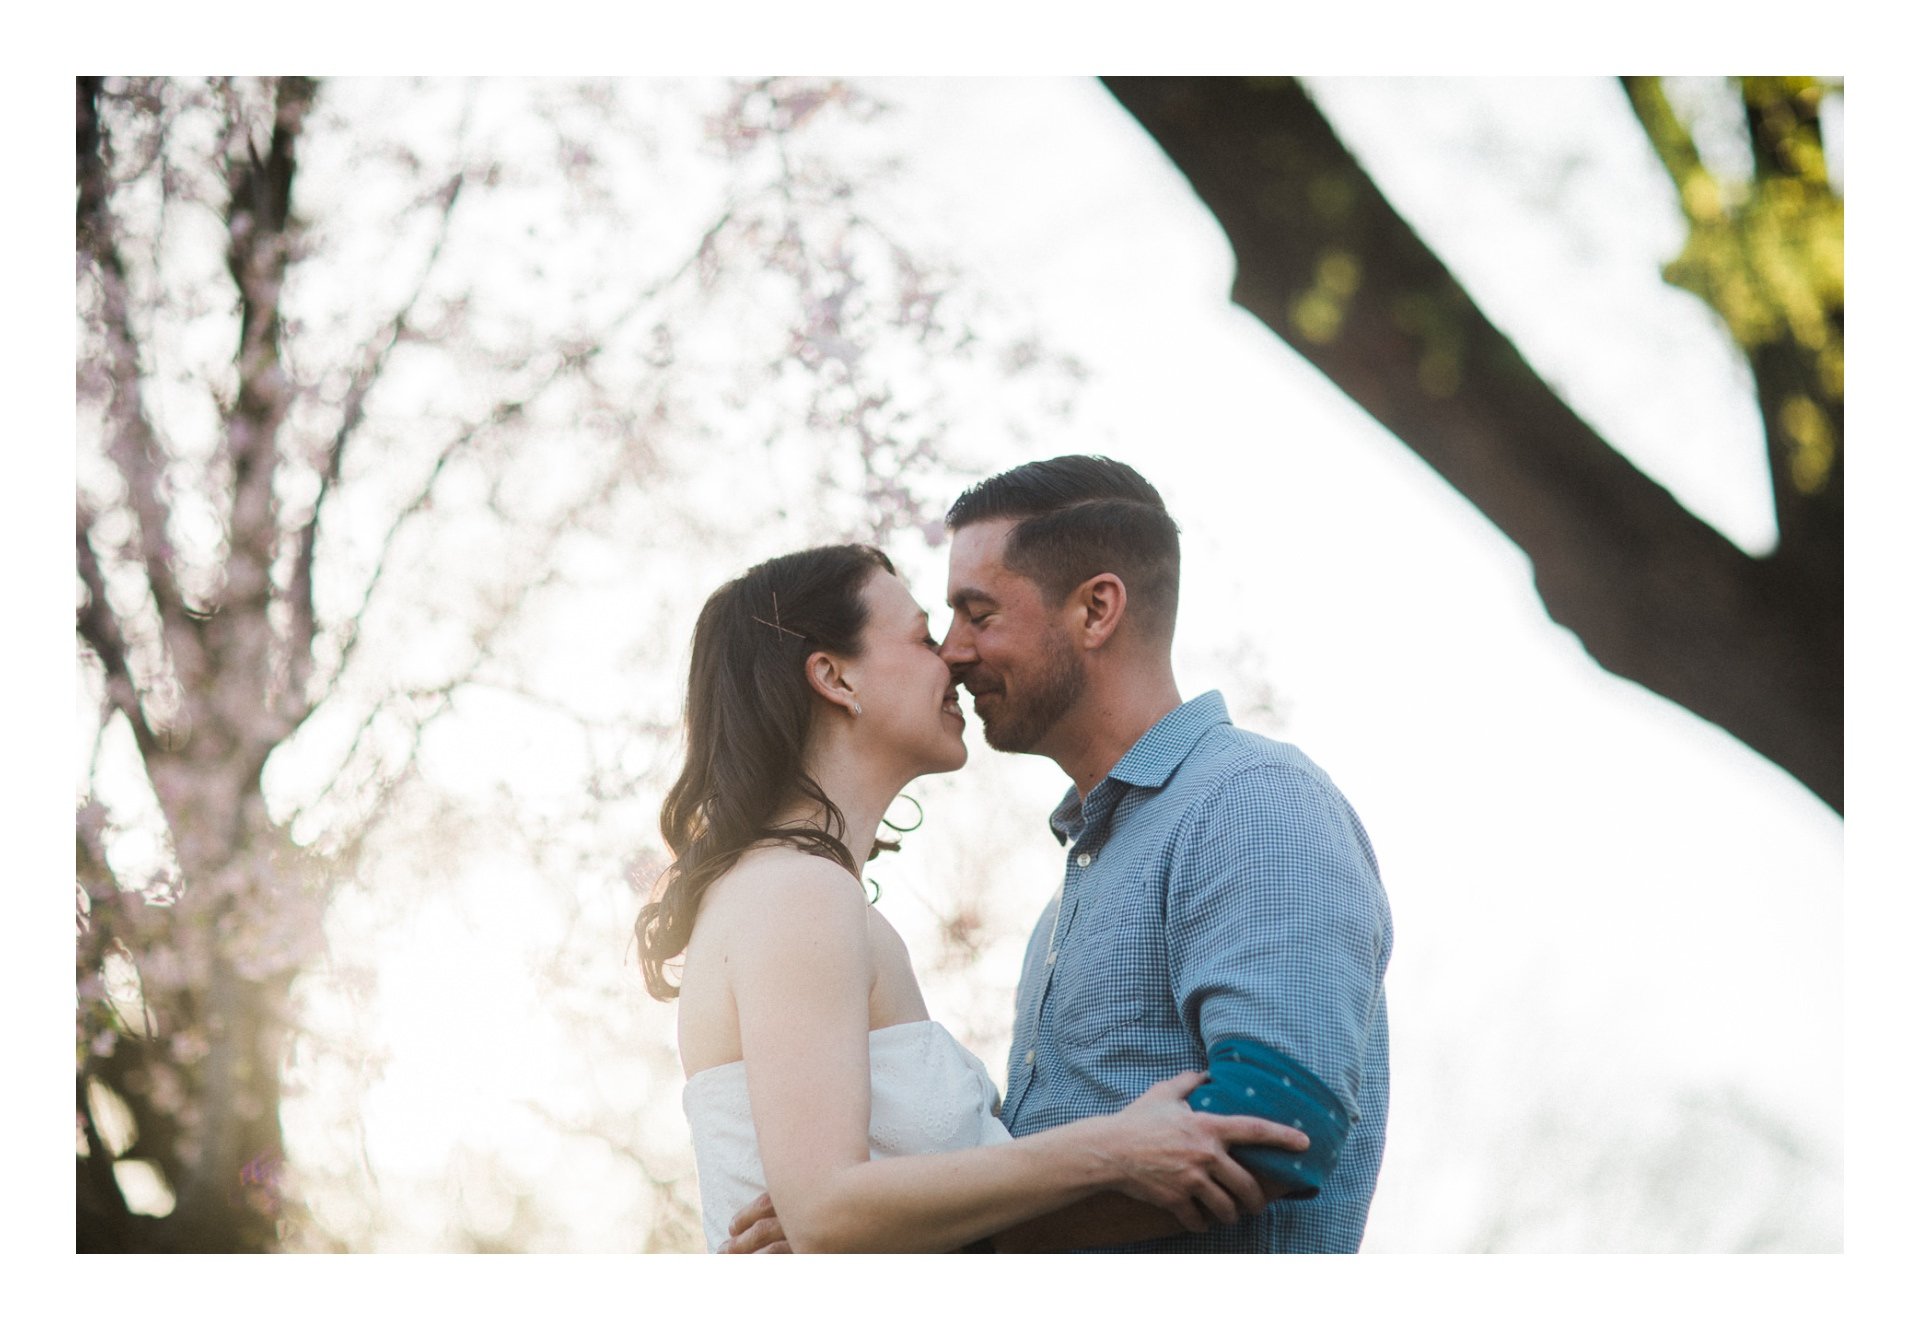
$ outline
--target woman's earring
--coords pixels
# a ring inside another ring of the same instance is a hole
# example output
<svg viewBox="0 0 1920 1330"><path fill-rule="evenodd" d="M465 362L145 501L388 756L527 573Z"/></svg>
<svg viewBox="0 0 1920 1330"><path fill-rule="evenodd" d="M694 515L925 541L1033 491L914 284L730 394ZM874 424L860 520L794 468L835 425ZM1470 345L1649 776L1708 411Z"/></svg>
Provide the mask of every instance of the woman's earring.
<svg viewBox="0 0 1920 1330"><path fill-rule="evenodd" d="M903 834L910 832L919 828L924 821L924 810L914 797L903 792L896 797L912 803L916 811L917 817L915 823L910 826L900 826L893 823L883 815L882 822L885 826L896 833Z"/></svg>
<svg viewBox="0 0 1920 1330"><path fill-rule="evenodd" d="M852 705L852 713L855 717L859 717L862 713L860 702L856 701Z"/></svg>

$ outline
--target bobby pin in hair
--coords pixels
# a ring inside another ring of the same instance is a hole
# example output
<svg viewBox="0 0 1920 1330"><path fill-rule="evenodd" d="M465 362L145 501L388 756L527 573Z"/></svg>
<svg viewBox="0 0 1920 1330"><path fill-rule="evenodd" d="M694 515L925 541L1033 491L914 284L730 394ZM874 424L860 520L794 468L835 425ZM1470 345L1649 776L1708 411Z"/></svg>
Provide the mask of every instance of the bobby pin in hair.
<svg viewBox="0 0 1920 1330"><path fill-rule="evenodd" d="M781 633L791 635L804 641L805 635L794 630L786 629L780 622L777 593L772 593L774 620L770 622L756 615L751 616L755 621L772 628Z"/></svg>

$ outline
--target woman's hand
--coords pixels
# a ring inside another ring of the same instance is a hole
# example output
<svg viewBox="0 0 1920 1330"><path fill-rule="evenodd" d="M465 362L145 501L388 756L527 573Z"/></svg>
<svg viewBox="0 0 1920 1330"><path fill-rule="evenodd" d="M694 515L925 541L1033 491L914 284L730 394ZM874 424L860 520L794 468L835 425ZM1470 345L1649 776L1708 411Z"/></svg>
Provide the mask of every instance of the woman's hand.
<svg viewBox="0 0 1920 1330"><path fill-rule="evenodd" d="M729 1226L729 1239L716 1250L723 1254L770 1254L791 1252L783 1227L767 1193L763 1192L733 1216Z"/></svg>
<svg viewBox="0 0 1920 1330"><path fill-rule="evenodd" d="M1257 1178L1228 1155L1229 1147L1239 1145L1271 1146L1294 1151L1304 1151L1310 1142L1303 1132L1255 1117L1194 1112L1185 1098L1208 1078L1204 1072L1185 1072L1153 1085L1124 1110L1108 1117L1086 1120L1098 1140L1094 1148L1117 1173L1112 1188L1169 1212L1189 1231L1201 1232L1218 1224L1232 1223L1264 1208L1268 1201Z"/></svg>

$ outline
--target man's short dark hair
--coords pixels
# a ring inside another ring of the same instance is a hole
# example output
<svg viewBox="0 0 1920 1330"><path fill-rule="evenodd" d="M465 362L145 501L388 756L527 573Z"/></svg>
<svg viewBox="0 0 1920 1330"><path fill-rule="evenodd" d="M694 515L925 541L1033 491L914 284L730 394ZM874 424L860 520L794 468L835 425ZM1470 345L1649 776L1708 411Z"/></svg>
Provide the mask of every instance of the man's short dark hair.
<svg viewBox="0 0 1920 1330"><path fill-rule="evenodd" d="M1101 456L1073 455L1028 463L981 481L961 494L946 514L946 525L954 530L986 520L1015 519L1003 559L1009 568L1039 585L1056 606L1075 588L1102 571L1117 575L1127 588L1129 607L1151 633L1170 639L1177 610L1179 574L1179 531L1157 490L1130 466Z"/></svg>

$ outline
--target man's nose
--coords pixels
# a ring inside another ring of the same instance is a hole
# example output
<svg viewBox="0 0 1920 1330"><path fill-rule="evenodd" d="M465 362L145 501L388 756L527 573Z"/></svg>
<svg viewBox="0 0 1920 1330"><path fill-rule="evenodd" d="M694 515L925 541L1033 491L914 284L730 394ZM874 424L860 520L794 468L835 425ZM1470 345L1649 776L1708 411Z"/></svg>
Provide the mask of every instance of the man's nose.
<svg viewBox="0 0 1920 1330"><path fill-rule="evenodd" d="M968 634L957 621L949 629L938 649L941 658L958 677L965 667L977 659Z"/></svg>

